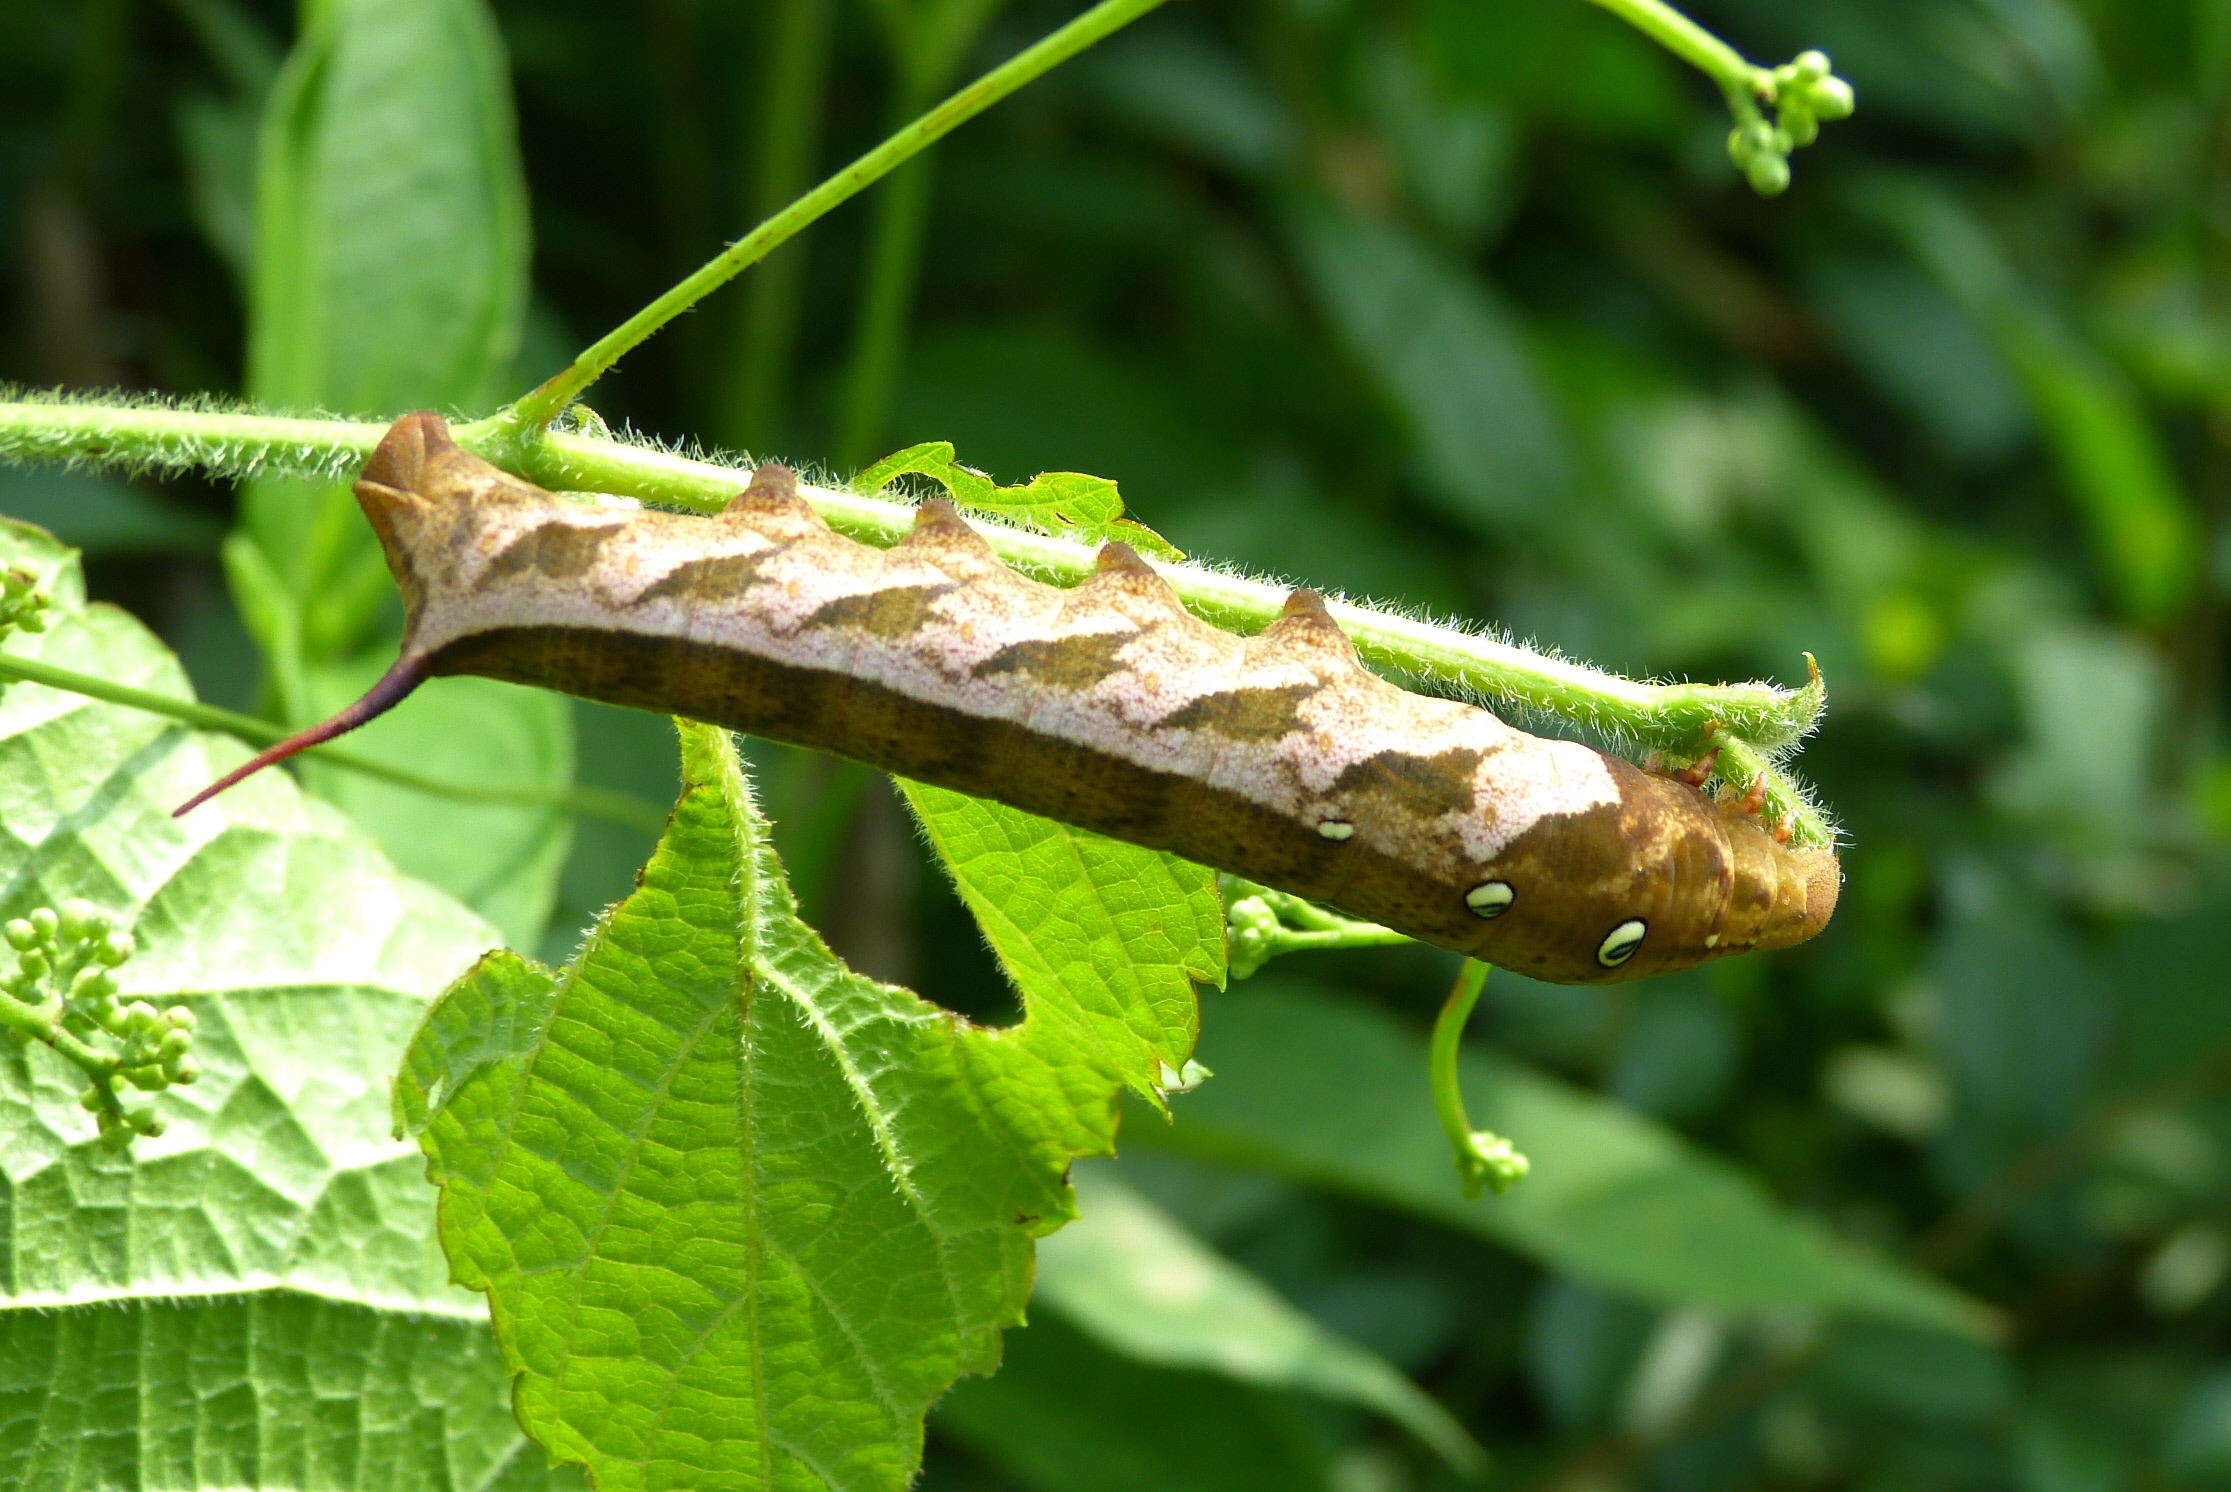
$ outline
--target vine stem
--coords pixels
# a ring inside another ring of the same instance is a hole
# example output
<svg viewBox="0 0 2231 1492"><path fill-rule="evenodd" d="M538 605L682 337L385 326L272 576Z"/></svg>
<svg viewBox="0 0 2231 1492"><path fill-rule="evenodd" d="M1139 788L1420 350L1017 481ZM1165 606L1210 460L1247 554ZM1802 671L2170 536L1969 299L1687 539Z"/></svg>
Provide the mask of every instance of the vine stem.
<svg viewBox="0 0 2231 1492"><path fill-rule="evenodd" d="M532 437L623 356L692 305L812 223L958 127L1074 55L1158 7L1164 0L1104 0L1098 5L939 103L774 215L583 351L567 368L522 398L501 416L503 432L515 443Z"/></svg>
<svg viewBox="0 0 2231 1492"><path fill-rule="evenodd" d="M1752 64L1735 49L1685 15L1659 0L1592 0L1597 4L1711 77L1727 94L1771 99L1773 92L1771 71Z"/></svg>
<svg viewBox="0 0 2231 1492"><path fill-rule="evenodd" d="M667 814L656 805L621 791L580 786L565 792L457 784L427 777L343 749L322 744L309 752L331 765L430 795L459 800L555 809L607 820L656 835L662 828ZM33 683L168 718L190 726L227 734L260 746L272 745L291 735L287 729L255 717L122 684L12 654L0 653L0 679Z"/></svg>
<svg viewBox="0 0 2231 1492"><path fill-rule="evenodd" d="M1462 1036L1491 969L1483 962L1467 959L1434 1026L1429 1057L1429 1077L1435 1105L1451 1143L1465 1195L1474 1198L1485 1188L1500 1196L1528 1173L1531 1164L1508 1140L1487 1131L1473 1130L1464 1104L1458 1064Z"/></svg>
<svg viewBox="0 0 2231 1492"><path fill-rule="evenodd" d="M1380 668L1581 724L1619 741L1693 760L1718 745L1717 774L1734 792L1746 792L1763 773L1767 817L1793 816L1797 843L1832 844L1833 830L1773 761L1811 729L1825 698L1817 681L1794 690L1763 683L1642 683L1489 636L1336 599L1327 605L1366 661ZM366 422L20 396L0 403L0 460L60 462L132 470L198 471L229 478L281 473L339 480L362 464L387 427ZM686 509L716 511L745 484L748 475L736 467L599 436L554 430L521 447L496 418L456 428L459 443L519 476L553 489L628 496ZM1215 625L1240 632L1258 631L1279 617L1288 588L1201 565L1154 563L1190 611ZM971 516L1002 561L1030 577L1067 588L1095 573L1093 547ZM914 518L909 504L809 484L800 490L837 532L886 547L904 537Z"/></svg>

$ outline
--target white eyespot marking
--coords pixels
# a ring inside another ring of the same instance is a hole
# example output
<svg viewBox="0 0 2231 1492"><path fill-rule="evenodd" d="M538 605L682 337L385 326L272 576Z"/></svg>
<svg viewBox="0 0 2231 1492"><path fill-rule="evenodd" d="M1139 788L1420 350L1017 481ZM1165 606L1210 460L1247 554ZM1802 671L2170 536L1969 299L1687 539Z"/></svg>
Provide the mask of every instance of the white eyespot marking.
<svg viewBox="0 0 2231 1492"><path fill-rule="evenodd" d="M1511 906L1515 898L1514 890L1508 883L1500 880L1489 880L1468 891L1465 896L1466 905L1481 918L1490 920L1499 916Z"/></svg>
<svg viewBox="0 0 2231 1492"><path fill-rule="evenodd" d="M1630 919L1615 926L1602 941L1596 955L1600 965L1607 968L1616 968L1627 962L1640 947L1647 933L1647 925L1642 919Z"/></svg>
<svg viewBox="0 0 2231 1492"><path fill-rule="evenodd" d="M1328 841L1341 842L1348 840L1354 833L1354 825L1348 822L1328 819L1320 822L1317 827L1319 835Z"/></svg>

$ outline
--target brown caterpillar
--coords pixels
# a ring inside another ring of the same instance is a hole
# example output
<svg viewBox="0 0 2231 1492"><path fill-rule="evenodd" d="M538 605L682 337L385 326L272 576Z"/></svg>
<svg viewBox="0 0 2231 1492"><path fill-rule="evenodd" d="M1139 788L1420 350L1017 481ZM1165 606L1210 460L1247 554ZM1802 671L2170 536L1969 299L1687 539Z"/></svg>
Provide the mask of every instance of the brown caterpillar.
<svg viewBox="0 0 2231 1492"><path fill-rule="evenodd" d="M1228 634L1188 614L1167 583L1122 543L1103 548L1095 575L1067 592L1011 572L948 502L924 503L906 540L882 551L831 532L782 466L763 466L720 515L705 517L562 500L461 450L435 414L400 419L372 455L354 491L379 536L407 607L402 657L377 685L341 715L265 752L181 808L181 813L264 765L372 719L430 675L479 674L669 713L823 750L1217 867L1542 980L1599 984L1663 973L1727 954L1799 944L1827 924L1841 879L1833 851L1785 847L1735 807L1588 745L1530 736L1475 706L1407 692L1369 673L1314 591L1293 591L1279 620L1253 639Z"/></svg>

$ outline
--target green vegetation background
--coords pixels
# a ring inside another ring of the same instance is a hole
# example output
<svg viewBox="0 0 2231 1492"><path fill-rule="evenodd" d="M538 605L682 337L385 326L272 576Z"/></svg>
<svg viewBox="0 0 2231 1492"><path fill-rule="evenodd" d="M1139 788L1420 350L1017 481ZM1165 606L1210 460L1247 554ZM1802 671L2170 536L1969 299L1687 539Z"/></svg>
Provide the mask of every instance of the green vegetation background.
<svg viewBox="0 0 2231 1492"><path fill-rule="evenodd" d="M1308 1313L1410 1373L1492 1451L1496 1487L2110 1490L2231 1485L2231 764L2223 738L2231 521L2231 5L2224 0L1722 0L1698 16L1762 61L1822 45L1862 109L1800 157L1786 197L1755 199L1725 158L1726 113L1706 82L1578 0L1197 0L1156 16L1032 88L652 342L593 393L610 423L845 471L912 442L943 439L1005 483L1057 468L1116 478L1132 513L1196 555L1481 622L1631 673L1794 679L1809 648L1831 679L1829 723L1802 759L1849 834L1845 903L1828 935L1803 950L1605 992L1491 979L1474 1037L1681 1130L1829 1228L1919 1265L2005 1313L1998 1344L1909 1329L1606 1293L1451 1222L1328 1123L1423 1075L1331 1039L1364 1012L1422 1033L1451 969L1422 950L1298 958L1203 1006L1203 1057L1219 1070L1174 1131L1135 1110L1123 1160L1123 1178ZM503 387L444 385L461 408L517 391L909 108L1066 17L1035 0L524 0L496 5L529 189L471 247L490 264L532 250L532 296ZM297 22L284 5L207 0L13 0L0 10L0 377L359 405L306 373L302 348L249 347L258 119ZM1366 1412L1122 1354L1059 1312L1038 1312L992 1381L962 1389L932 1421L929 1488L1295 1487L1397 1492L1454 1475ZM354 692L379 608L328 584L301 596L305 656L267 675L217 559L232 492L7 470L0 506L87 550L91 588L154 624L214 702L302 715ZM758 751L764 789L807 913L859 967L987 1020L1013 1011L982 940L885 786L819 760ZM636 830L499 813L438 834L385 789L326 784L412 870L463 896L522 945L562 958L649 851ZM651 718L492 697L476 711L526 781L581 780L663 802L675 785L672 732ZM1634 1213L1614 1276L1640 1280L1720 1192L1701 1186ZM411 164L410 139L366 130L346 170ZM248 497L248 529L282 559L284 494ZM1291 1154L1242 1137L1248 1109L1293 1115ZM397 242L452 243L439 222L396 225Z"/></svg>

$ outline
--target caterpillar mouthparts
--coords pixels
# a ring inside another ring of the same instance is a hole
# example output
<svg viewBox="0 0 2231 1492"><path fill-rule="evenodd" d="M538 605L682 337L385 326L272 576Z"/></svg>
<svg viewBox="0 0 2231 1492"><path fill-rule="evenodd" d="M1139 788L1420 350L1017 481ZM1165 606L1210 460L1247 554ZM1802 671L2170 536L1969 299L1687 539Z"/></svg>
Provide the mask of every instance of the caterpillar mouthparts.
<svg viewBox="0 0 2231 1492"><path fill-rule="evenodd" d="M1191 615L1165 580L1125 544L1107 544L1091 577L1067 591L1015 574L948 501L923 503L907 538L885 551L836 535L800 495L790 470L770 463L716 516L593 507L547 493L460 449L436 414L397 420L354 485L404 597L407 621L401 659L366 696L334 718L268 750L178 809L182 813L262 767L374 718L432 675L478 674L691 718L817 749L1195 860L1542 980L1595 984L1647 977L1738 952L1794 946L1827 925L1841 880L1834 851L1783 844L1740 808L1585 744L1531 736L1474 705L1409 693L1369 673L1315 591L1295 590L1278 620L1253 638L1226 633Z"/></svg>

